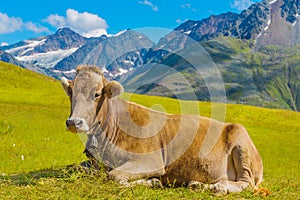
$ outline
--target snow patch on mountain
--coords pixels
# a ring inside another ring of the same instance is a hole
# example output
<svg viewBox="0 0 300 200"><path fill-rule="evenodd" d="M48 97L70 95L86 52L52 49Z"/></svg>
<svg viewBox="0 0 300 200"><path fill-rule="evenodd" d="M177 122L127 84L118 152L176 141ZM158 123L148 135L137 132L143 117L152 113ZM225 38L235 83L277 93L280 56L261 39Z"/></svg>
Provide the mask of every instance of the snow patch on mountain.
<svg viewBox="0 0 300 200"><path fill-rule="evenodd" d="M295 22L291 24L293 25L291 26L295 26L297 24L299 15L297 12L295 16L297 18Z"/></svg>
<svg viewBox="0 0 300 200"><path fill-rule="evenodd" d="M41 45L43 45L46 41L46 39L41 39L43 40L25 40L26 45L21 46L17 47L7 50L6 51L6 52L16 56L18 56L16 55L21 56L25 54L25 53L34 49L34 47ZM21 55L18 55L19 54Z"/></svg>
<svg viewBox="0 0 300 200"><path fill-rule="evenodd" d="M111 36L116 37L117 37L121 35L127 31L128 30L123 30L121 31L120 31L114 35Z"/></svg>
<svg viewBox="0 0 300 200"><path fill-rule="evenodd" d="M134 65L134 62L132 61L126 60L122 61L127 64Z"/></svg>
<svg viewBox="0 0 300 200"><path fill-rule="evenodd" d="M269 6L270 5L278 1L279 0L273 0L269 2Z"/></svg>
<svg viewBox="0 0 300 200"><path fill-rule="evenodd" d="M115 77L120 76L128 72L128 70L120 68L118 69L119 71L119 73L117 73L113 76Z"/></svg>
<svg viewBox="0 0 300 200"><path fill-rule="evenodd" d="M76 70L74 69L70 69L72 70L65 71L57 70L53 70L53 72L58 73L58 74L63 73L63 74L68 76L69 75L75 74L76 72Z"/></svg>
<svg viewBox="0 0 300 200"><path fill-rule="evenodd" d="M73 48L66 50L62 50L52 51L45 53L38 53L28 56L16 56L16 57L18 60L28 64L33 64L42 68L53 68L59 61L75 52L78 48Z"/></svg>

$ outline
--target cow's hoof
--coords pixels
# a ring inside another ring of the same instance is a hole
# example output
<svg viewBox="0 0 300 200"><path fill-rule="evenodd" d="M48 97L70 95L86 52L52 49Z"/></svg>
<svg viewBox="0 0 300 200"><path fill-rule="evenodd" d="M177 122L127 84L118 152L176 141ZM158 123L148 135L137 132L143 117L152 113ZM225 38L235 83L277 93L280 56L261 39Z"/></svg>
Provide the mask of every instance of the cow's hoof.
<svg viewBox="0 0 300 200"><path fill-rule="evenodd" d="M227 188L223 185L219 183L214 183L216 184L211 185L211 191L217 195L224 195L228 194L228 192Z"/></svg>
<svg viewBox="0 0 300 200"><path fill-rule="evenodd" d="M80 165L82 167L88 170L88 169L90 170L94 170L96 171L101 169L101 167L95 162L91 160L86 160L88 161L81 162Z"/></svg>
<svg viewBox="0 0 300 200"><path fill-rule="evenodd" d="M189 181L187 188L190 189L194 190L198 190L202 189L203 183L202 183L198 181Z"/></svg>
<svg viewBox="0 0 300 200"><path fill-rule="evenodd" d="M151 186L155 188L163 188L162 182L158 179L157 178L153 178L149 180L151 182Z"/></svg>
<svg viewBox="0 0 300 200"><path fill-rule="evenodd" d="M189 189L196 190L201 190L205 191L203 190L208 190L210 189L209 184L205 184L201 182L197 181L189 181L187 188Z"/></svg>
<svg viewBox="0 0 300 200"><path fill-rule="evenodd" d="M108 173L108 178L111 180L113 180L124 186L128 187L132 185L129 182L129 175L116 170L113 170Z"/></svg>

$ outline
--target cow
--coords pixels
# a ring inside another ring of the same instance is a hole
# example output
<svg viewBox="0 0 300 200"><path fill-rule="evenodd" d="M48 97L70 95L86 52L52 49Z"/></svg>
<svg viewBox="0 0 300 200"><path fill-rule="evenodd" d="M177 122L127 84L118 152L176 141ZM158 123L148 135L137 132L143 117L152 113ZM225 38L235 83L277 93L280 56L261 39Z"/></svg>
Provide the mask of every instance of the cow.
<svg viewBox="0 0 300 200"><path fill-rule="evenodd" d="M263 178L263 167L262 160L248 133L242 125L221 122L213 119L197 115L179 114L168 114L156 111L120 98L124 90L122 85L115 81L108 81L98 67L82 65L77 67L76 74L73 81L63 78L61 80L63 87L71 101L71 115L66 121L67 130L76 133L85 133L88 137L85 148L87 156L109 167L108 176L121 184L128 186L139 184L156 186L174 183L187 186L191 188L200 188L223 194L234 192L239 192L249 187L258 188Z"/></svg>

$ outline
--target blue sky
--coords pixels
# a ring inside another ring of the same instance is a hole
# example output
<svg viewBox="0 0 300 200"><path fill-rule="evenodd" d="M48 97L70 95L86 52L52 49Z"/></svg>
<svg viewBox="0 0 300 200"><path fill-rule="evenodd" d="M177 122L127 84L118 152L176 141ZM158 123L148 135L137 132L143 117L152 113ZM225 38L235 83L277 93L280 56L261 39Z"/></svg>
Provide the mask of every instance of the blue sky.
<svg viewBox="0 0 300 200"><path fill-rule="evenodd" d="M82 35L89 37L94 36L99 36L104 33L115 34L120 31L128 28L133 29L148 27L152 27L166 29L173 29L188 19L199 20L207 17L213 14L215 15L230 11L239 13L253 3L262 0L113 0L109 1L105 0L74 0L70 1L60 0L0 0L0 45L8 44L12 44L22 40L50 34L54 33L59 27L69 27Z"/></svg>

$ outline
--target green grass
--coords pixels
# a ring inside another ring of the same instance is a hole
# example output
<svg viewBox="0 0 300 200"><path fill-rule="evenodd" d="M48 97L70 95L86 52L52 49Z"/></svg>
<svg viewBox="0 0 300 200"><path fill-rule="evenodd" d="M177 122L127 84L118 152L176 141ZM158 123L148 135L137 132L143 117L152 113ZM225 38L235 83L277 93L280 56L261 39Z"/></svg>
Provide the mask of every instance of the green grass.
<svg viewBox="0 0 300 200"><path fill-rule="evenodd" d="M0 62L0 187L0 199L217 199L261 199L265 197L254 195L250 189L238 194L231 194L225 197L217 197L209 192L194 191L181 187L168 187L161 189L149 188L140 186L131 188L123 187L108 179L103 171L90 173L83 173L75 166L86 159L82 153L84 146L79 136L65 131L65 121L69 114L69 101L58 81L5 63ZM262 186L267 188L272 192L266 199L300 199L300 113L283 110L274 110L242 105L226 105L226 116L225 121L244 124L264 160L264 181ZM196 113L198 107L201 115L211 116L212 107L221 110L223 104L213 104L206 102L191 102L159 97L126 94L122 97L144 105L171 113Z"/></svg>

